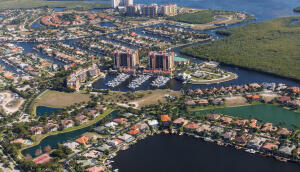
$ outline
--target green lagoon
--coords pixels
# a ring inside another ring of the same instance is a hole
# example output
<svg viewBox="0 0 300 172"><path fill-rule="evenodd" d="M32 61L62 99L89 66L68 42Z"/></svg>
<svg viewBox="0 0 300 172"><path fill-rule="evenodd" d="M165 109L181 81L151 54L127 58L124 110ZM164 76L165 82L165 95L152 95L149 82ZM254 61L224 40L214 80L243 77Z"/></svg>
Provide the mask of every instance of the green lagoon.
<svg viewBox="0 0 300 172"><path fill-rule="evenodd" d="M280 121L281 122L285 122L288 124L287 125L283 127L292 128L292 124L295 124L300 127L300 113L295 112L284 108L275 106L270 104L261 104L257 105L253 105L245 106L233 107L219 108L203 110L195 111L197 114L218 113L230 116L237 117L249 118L251 116L256 119L258 118L264 121L265 122L270 122L274 124L274 125L278 125Z"/></svg>

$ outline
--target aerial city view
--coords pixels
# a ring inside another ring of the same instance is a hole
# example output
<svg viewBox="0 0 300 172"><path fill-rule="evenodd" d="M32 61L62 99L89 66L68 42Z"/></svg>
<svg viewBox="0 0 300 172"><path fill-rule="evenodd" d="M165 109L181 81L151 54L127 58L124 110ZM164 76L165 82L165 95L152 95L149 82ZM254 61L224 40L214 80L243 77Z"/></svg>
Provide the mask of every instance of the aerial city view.
<svg viewBox="0 0 300 172"><path fill-rule="evenodd" d="M197 171L220 172L300 172L300 3L296 0L177 0L170 1L156 0L77 0L0 0L0 172L150 172L192 172Z"/></svg>

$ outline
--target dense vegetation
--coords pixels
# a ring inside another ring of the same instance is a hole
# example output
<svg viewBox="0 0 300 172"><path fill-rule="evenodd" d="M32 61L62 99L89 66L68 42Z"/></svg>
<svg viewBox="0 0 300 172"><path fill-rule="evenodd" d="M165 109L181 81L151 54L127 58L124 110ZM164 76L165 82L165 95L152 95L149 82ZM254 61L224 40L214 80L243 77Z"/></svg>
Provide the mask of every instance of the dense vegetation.
<svg viewBox="0 0 300 172"><path fill-rule="evenodd" d="M300 19L300 17L286 17L284 18L278 18L263 22L257 23L252 23L244 26L226 30L218 31L217 33L229 36L229 37L216 41L201 45L194 46L182 49L181 53L200 58L213 60L222 62L226 64L263 72L296 80L300 80L300 72L299 68L300 62L300 55L299 48L300 44L299 40L300 36L300 21L292 25L289 23L294 20Z"/></svg>
<svg viewBox="0 0 300 172"><path fill-rule="evenodd" d="M209 9L210 10L204 10L193 13L182 13L175 16L171 16L166 19L169 20L173 20L179 22L183 22L193 24L203 24L211 22L214 20L214 16L217 15L227 15L235 13L232 11L217 10L213 10Z"/></svg>
<svg viewBox="0 0 300 172"><path fill-rule="evenodd" d="M295 12L300 12L300 6L295 8L292 10Z"/></svg>
<svg viewBox="0 0 300 172"><path fill-rule="evenodd" d="M32 8L47 7L51 8L60 7L66 7L66 9L86 10L96 8L108 8L112 6L108 3L91 3L79 1L52 1L32 0L1 0L0 3L0 10L13 9L23 9Z"/></svg>

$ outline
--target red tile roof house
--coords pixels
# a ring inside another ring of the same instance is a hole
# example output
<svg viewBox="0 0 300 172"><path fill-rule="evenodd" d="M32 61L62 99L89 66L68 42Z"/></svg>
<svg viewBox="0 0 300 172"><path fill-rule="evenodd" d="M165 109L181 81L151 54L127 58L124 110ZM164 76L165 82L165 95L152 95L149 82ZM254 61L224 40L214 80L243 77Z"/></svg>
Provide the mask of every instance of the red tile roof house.
<svg viewBox="0 0 300 172"><path fill-rule="evenodd" d="M31 127L30 131L31 131L33 135L42 134L43 130L44 131L43 127L35 126L33 127Z"/></svg>
<svg viewBox="0 0 300 172"><path fill-rule="evenodd" d="M75 118L75 119L81 123L83 123L87 121L88 120L86 116L84 115L80 115Z"/></svg>
<svg viewBox="0 0 300 172"><path fill-rule="evenodd" d="M278 102L282 104L287 103L291 101L291 99L292 98L283 96L279 98L278 97Z"/></svg>
<svg viewBox="0 0 300 172"><path fill-rule="evenodd" d="M62 126L64 126L64 128L67 128L75 126L74 125L74 124L73 120L71 120L65 119L61 121Z"/></svg>
<svg viewBox="0 0 300 172"><path fill-rule="evenodd" d="M169 127L171 119L168 115L161 115L161 120L164 127Z"/></svg>
<svg viewBox="0 0 300 172"><path fill-rule="evenodd" d="M177 128L179 128L188 123L188 120L186 120L183 118L177 118L177 119L173 121L173 125Z"/></svg>
<svg viewBox="0 0 300 172"><path fill-rule="evenodd" d="M288 104L288 106L293 107L300 106L300 100L295 100L288 102L287 106Z"/></svg>
<svg viewBox="0 0 300 172"><path fill-rule="evenodd" d="M100 114L96 111L98 110L89 110L88 114L86 115L96 117Z"/></svg>
<svg viewBox="0 0 300 172"><path fill-rule="evenodd" d="M209 120L213 120L214 121L219 119L220 118L220 114L209 114L205 117L209 119Z"/></svg>
<svg viewBox="0 0 300 172"><path fill-rule="evenodd" d="M115 122L121 124L126 124L127 123L127 119L125 118L117 118L113 120Z"/></svg>
<svg viewBox="0 0 300 172"><path fill-rule="evenodd" d="M267 123L263 124L263 125L261 129L261 131L265 132L268 131L273 131L277 130L277 127L273 126L273 124L271 123Z"/></svg>
<svg viewBox="0 0 300 172"><path fill-rule="evenodd" d="M273 143L267 142L263 145L262 150L263 151L269 153L269 152L273 152L274 148L277 149L279 148L280 143L278 142Z"/></svg>
<svg viewBox="0 0 300 172"><path fill-rule="evenodd" d="M238 125L239 126L245 125L248 120L244 119L240 120L241 119L238 119L233 122L233 123Z"/></svg>
<svg viewBox="0 0 300 172"><path fill-rule="evenodd" d="M209 101L205 99L201 99L196 101L199 105L206 106L207 106L209 102L207 102Z"/></svg>
<svg viewBox="0 0 300 172"><path fill-rule="evenodd" d="M183 127L186 128L184 129L191 131L193 131L197 129L198 127L199 129L199 125L195 124L197 123L191 122Z"/></svg>
<svg viewBox="0 0 300 172"><path fill-rule="evenodd" d="M242 136L235 137L234 141L238 144L243 145L247 143L248 141L249 138L250 140L251 136L249 135L245 135L247 136L242 135Z"/></svg>
<svg viewBox="0 0 300 172"><path fill-rule="evenodd" d="M91 167L87 169L86 170L86 171L91 172L101 172L105 170L103 167L99 166L95 166Z"/></svg>
<svg viewBox="0 0 300 172"><path fill-rule="evenodd" d="M257 95L252 95L254 96L250 95L247 95L248 98L252 98L254 102L255 101L260 101L261 99L261 97Z"/></svg>

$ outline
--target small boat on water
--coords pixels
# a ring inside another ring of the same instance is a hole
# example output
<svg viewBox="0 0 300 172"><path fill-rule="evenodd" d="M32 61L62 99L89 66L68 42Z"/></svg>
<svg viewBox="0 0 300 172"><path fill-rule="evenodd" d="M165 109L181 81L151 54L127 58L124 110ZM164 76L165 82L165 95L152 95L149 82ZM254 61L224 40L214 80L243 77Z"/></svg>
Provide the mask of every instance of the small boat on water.
<svg viewBox="0 0 300 172"><path fill-rule="evenodd" d="M194 138L199 139L200 137L201 136L195 135L194 134Z"/></svg>
<svg viewBox="0 0 300 172"><path fill-rule="evenodd" d="M183 135L183 132L180 132L179 135Z"/></svg>
<svg viewBox="0 0 300 172"><path fill-rule="evenodd" d="M204 141L209 142L213 142L215 141L210 138L204 138Z"/></svg>
<svg viewBox="0 0 300 172"><path fill-rule="evenodd" d="M235 148L238 150L242 148L239 146L235 146Z"/></svg>
<svg viewBox="0 0 300 172"><path fill-rule="evenodd" d="M254 154L255 152L255 150L251 149L246 149L245 152Z"/></svg>

